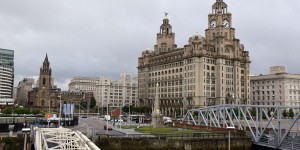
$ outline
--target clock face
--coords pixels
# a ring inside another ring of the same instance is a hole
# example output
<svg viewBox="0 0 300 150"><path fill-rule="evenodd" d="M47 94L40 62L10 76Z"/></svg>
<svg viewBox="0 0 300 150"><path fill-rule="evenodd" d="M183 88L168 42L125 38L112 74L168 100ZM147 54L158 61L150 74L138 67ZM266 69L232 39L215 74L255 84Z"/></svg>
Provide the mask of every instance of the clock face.
<svg viewBox="0 0 300 150"><path fill-rule="evenodd" d="M228 27L229 29L229 21L228 20L224 20L223 23L223 27L227 29Z"/></svg>
<svg viewBox="0 0 300 150"><path fill-rule="evenodd" d="M210 26L212 29L216 28L216 20L212 20L210 24Z"/></svg>

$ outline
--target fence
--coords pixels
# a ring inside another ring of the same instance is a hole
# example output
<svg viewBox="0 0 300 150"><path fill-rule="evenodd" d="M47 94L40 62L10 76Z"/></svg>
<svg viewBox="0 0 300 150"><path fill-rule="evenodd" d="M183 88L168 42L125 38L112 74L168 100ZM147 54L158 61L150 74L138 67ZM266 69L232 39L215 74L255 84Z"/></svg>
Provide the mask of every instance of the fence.
<svg viewBox="0 0 300 150"><path fill-rule="evenodd" d="M181 134L135 134L117 135L112 135L102 134L99 136L100 138L104 136L101 135L104 135L110 138L132 138L130 139L138 138L136 139L144 138L169 139L207 139L209 138L214 139L224 138L228 138L228 134L224 133L185 133ZM230 137L234 138L235 137L244 137L246 136L242 133L232 133L231 132Z"/></svg>

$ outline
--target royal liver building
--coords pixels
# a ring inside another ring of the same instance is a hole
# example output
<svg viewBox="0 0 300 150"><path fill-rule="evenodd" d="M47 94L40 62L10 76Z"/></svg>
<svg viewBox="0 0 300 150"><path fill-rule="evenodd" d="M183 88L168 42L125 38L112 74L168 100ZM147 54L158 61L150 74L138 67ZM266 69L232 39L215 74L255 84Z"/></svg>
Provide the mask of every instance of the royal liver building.
<svg viewBox="0 0 300 150"><path fill-rule="evenodd" d="M159 84L159 98L162 115L182 115L186 109L221 104L250 104L250 97L249 93L250 81L249 75L250 65L250 60L249 53L235 36L235 30L232 25L232 14L227 11L227 4L221 0L217 0L212 7L212 13L208 15L208 27L205 31L205 38L198 33L188 39L188 44L181 48L177 48L175 41L175 36L166 14L157 36L157 42L154 46L154 50L148 49L142 52L142 56L138 58L138 76L139 96L140 105L144 105L153 106L155 96L156 92L155 88L157 83Z"/></svg>

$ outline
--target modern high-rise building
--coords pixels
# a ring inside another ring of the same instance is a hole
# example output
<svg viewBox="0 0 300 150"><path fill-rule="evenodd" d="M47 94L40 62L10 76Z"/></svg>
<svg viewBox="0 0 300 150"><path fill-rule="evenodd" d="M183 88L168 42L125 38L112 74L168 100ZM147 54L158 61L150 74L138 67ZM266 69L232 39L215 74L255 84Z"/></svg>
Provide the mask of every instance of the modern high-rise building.
<svg viewBox="0 0 300 150"><path fill-rule="evenodd" d="M13 96L14 75L14 51L12 50L4 49L0 49L0 105L5 105L10 104L10 105L14 103Z"/></svg>
<svg viewBox="0 0 300 150"><path fill-rule="evenodd" d="M297 74L287 73L284 66L273 66L275 67L270 67L270 71L269 74L263 75L252 76L250 77L251 83L251 94L252 104L255 105L269 105L292 106L300 106L300 74Z"/></svg>
<svg viewBox="0 0 300 150"><path fill-rule="evenodd" d="M155 94L155 89L157 82L159 85L159 97L162 114L167 115L183 114L185 109L197 107L221 104L250 104L250 79L249 75L250 65L250 60L249 53L235 36L235 30L232 23L232 14L228 12L227 5L223 0L216 0L212 7L212 11L208 16L207 29L205 29L205 35L196 34L189 38L188 44L181 48L177 48L175 40L175 34L169 20L166 15L157 34L157 40L153 50L149 49L143 51L141 57L138 58L138 68L139 100L141 105L153 106Z"/></svg>

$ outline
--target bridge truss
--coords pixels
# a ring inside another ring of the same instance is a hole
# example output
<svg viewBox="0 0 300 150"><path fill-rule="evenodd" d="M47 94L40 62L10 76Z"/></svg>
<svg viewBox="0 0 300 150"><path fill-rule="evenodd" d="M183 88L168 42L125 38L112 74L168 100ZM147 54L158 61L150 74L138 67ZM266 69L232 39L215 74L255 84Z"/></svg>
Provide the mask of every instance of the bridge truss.
<svg viewBox="0 0 300 150"><path fill-rule="evenodd" d="M278 149L300 149L300 134L298 128L298 122L300 113L300 107L292 106L283 106L261 105L233 105L227 104L225 105L219 105L202 108L194 109L189 110L185 116L184 115L184 120L191 124L197 125L214 127L221 128L234 127L238 130L245 130L252 139L254 144L266 146ZM284 114L294 114L294 118L287 118Z"/></svg>
<svg viewBox="0 0 300 150"><path fill-rule="evenodd" d="M61 128L41 128L35 127L34 130L35 134L34 139L35 149L38 150L100 150L97 146L84 135L80 132L78 131L74 131L71 129L65 128L59 127Z"/></svg>

